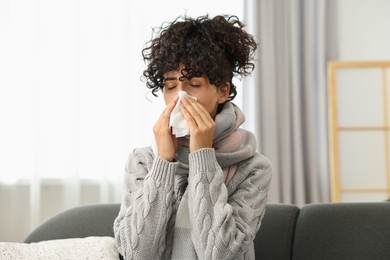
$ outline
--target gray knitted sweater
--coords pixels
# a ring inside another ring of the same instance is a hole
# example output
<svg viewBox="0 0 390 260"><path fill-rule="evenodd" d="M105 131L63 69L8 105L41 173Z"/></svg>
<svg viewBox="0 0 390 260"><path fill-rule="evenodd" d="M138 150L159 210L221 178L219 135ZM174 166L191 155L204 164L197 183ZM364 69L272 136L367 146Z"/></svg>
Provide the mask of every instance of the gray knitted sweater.
<svg viewBox="0 0 390 260"><path fill-rule="evenodd" d="M253 136L244 134L240 129L238 137L246 136L234 150L221 149L218 144L222 141L222 147L229 146L223 143L228 139L230 144L235 140L227 138L243 123L238 115L228 127L225 122L223 128L230 127L234 131L218 131L218 119L217 124L215 148L206 148L190 153L188 149L188 140L182 139L176 157L177 162L167 162L156 154L151 147L135 149L128 159L125 171L123 196L120 211L114 223L114 233L119 252L127 259L202 259L206 260L237 259L247 259L254 260L253 240L261 224L271 177L270 163L266 158L256 152ZM241 112L237 107L229 105L232 109L227 111L226 116L236 115Z"/></svg>

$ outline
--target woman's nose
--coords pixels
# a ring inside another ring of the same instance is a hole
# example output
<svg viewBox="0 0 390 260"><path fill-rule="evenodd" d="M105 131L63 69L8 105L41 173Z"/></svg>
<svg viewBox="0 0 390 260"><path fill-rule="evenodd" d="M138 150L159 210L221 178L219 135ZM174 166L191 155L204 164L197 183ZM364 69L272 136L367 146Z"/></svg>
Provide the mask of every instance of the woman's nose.
<svg viewBox="0 0 390 260"><path fill-rule="evenodd" d="M183 81L179 81L178 85L177 86L177 91L186 91L186 87Z"/></svg>

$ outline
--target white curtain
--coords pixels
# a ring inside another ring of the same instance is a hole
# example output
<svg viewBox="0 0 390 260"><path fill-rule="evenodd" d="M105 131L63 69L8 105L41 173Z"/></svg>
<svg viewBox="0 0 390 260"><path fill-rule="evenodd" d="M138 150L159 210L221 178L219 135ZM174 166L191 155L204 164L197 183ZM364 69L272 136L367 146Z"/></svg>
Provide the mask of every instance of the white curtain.
<svg viewBox="0 0 390 260"><path fill-rule="evenodd" d="M122 176L126 157L135 147L149 145L152 137L151 130L164 105L162 99L153 97L140 78L145 65L142 60L141 51L146 41L150 39L152 27L160 26L164 21L171 21L179 15L230 14L243 15L243 1L228 0L216 1L141 1L136 4L129 0L79 0L66 1L52 0L0 0L0 213L0 241L22 241L30 230L52 215L67 208L90 203L120 202Z"/></svg>
<svg viewBox="0 0 390 260"><path fill-rule="evenodd" d="M328 149L327 128L327 103L326 62L330 58L329 54L333 45L329 44L331 32L329 26L330 8L325 0L314 1L308 0L255 0L246 2L245 13L252 30L261 45L258 54L258 64L254 75L245 82L244 89L249 88L244 97L244 108L249 119L248 127L256 133L259 143L259 150L269 158L273 165L274 173L269 198L269 202L293 203L299 205L316 202L326 202L330 201L329 190Z"/></svg>

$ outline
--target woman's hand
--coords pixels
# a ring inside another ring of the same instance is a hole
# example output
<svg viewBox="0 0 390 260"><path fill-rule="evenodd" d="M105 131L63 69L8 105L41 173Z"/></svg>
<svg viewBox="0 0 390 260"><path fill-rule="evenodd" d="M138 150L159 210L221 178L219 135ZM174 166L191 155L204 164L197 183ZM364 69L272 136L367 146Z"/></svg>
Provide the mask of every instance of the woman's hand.
<svg viewBox="0 0 390 260"><path fill-rule="evenodd" d="M214 134L216 126L215 122L206 109L199 103L197 101L187 97L182 99L183 105L181 111L189 126L190 134L190 152L193 152L199 149L204 148L211 148L213 143Z"/></svg>
<svg viewBox="0 0 390 260"><path fill-rule="evenodd" d="M158 152L159 156L168 161L173 161L174 156L178 147L178 141L176 137L172 135L169 123L171 113L173 110L177 101L179 100L177 96L173 101L168 104L160 116L153 128L154 135L156 142Z"/></svg>

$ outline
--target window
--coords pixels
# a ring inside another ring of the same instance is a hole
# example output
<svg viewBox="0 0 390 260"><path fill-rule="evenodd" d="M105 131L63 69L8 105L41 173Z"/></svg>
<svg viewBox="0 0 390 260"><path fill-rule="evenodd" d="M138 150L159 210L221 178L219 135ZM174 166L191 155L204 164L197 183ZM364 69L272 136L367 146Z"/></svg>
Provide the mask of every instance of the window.
<svg viewBox="0 0 390 260"><path fill-rule="evenodd" d="M140 1L136 4L132 1L55 1L51 0L31 1L6 1L0 1L0 118L1 122L0 133L0 182L11 183L21 179L44 178L65 178L108 179L121 177L126 157L134 147L149 145L152 141L152 126L159 115L163 104L161 99L153 97L140 78L145 65L142 60L141 51L146 41L150 39L151 29L184 14L195 16L206 14L234 14L242 18L243 14L243 1L230 0L220 1Z"/></svg>

